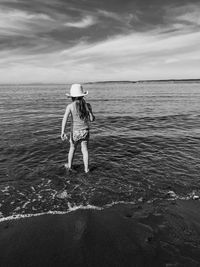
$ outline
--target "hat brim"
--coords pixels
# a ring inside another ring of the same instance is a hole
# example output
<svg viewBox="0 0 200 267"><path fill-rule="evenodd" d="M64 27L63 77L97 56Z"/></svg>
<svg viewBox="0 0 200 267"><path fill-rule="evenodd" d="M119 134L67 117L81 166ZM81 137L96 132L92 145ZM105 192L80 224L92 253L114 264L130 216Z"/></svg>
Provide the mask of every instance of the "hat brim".
<svg viewBox="0 0 200 267"><path fill-rule="evenodd" d="M79 95L73 95L66 93L66 96L69 97L82 97L88 95L88 91L84 92L83 94Z"/></svg>

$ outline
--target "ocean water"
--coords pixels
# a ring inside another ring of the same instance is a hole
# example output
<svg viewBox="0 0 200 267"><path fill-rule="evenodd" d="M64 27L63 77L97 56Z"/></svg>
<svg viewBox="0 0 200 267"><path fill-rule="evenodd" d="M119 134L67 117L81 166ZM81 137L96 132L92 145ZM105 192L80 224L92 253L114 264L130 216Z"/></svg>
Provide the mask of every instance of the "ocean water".
<svg viewBox="0 0 200 267"><path fill-rule="evenodd" d="M118 202L150 202L170 198L188 198L200 195L200 83L145 83L141 84L127 83L99 83L95 84L87 84L83 87L90 92L86 99L92 105L96 120L91 126L91 135L89 147L90 163L90 173L86 175L83 171L82 155L79 147L76 153L74 161L75 173L68 173L64 167L67 157L69 143L60 140L61 123L65 108L70 101L65 96L66 91L69 91L69 85L12 85L0 86L0 205L0 217L4 217L17 214L26 214L53 211L66 211L72 207L90 205L100 207Z"/></svg>

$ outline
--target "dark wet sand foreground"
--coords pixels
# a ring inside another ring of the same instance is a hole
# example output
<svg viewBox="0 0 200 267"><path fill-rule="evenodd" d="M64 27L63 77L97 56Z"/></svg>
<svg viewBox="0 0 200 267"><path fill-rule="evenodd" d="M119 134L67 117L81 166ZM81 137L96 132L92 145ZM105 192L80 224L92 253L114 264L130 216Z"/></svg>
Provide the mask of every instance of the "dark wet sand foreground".
<svg viewBox="0 0 200 267"><path fill-rule="evenodd" d="M39 215L39 216L6 221L0 222L0 267L29 267L48 267L53 266L86 267L107 267L162 266L200 266L200 202L197 200L178 200L176 201L161 201L148 204L118 204L103 210L81 209L65 214L55 214Z"/></svg>

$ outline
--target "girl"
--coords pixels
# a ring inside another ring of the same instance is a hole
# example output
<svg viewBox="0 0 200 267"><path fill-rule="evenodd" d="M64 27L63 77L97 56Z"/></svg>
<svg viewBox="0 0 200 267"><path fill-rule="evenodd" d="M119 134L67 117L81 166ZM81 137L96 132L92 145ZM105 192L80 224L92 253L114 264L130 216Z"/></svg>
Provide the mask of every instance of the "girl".
<svg viewBox="0 0 200 267"><path fill-rule="evenodd" d="M83 91L83 87L79 84L73 84L70 89L70 94L65 94L72 98L72 103L67 106L62 122L61 140L67 139L65 132L65 128L67 120L71 115L71 124L70 143L70 147L68 155L68 164L65 164L65 167L70 170L72 170L72 165L74 154L76 150L78 143L81 143L81 149L83 156L84 167L85 173L89 173L88 162L88 153L89 131L89 121L94 122L95 118L92 111L91 105L84 100L84 96L89 93Z"/></svg>

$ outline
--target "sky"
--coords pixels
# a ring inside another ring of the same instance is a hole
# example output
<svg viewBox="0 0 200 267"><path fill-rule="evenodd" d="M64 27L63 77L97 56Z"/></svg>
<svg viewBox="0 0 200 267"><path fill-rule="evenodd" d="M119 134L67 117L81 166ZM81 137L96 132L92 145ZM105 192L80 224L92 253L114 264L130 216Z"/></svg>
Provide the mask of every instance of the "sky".
<svg viewBox="0 0 200 267"><path fill-rule="evenodd" d="M63 83L128 80L133 81L137 80L182 79L200 78L200 0L194 0L62 0L0 0L0 83Z"/></svg>

